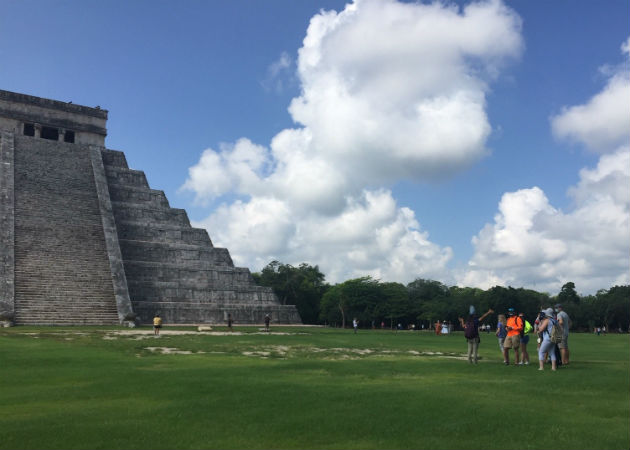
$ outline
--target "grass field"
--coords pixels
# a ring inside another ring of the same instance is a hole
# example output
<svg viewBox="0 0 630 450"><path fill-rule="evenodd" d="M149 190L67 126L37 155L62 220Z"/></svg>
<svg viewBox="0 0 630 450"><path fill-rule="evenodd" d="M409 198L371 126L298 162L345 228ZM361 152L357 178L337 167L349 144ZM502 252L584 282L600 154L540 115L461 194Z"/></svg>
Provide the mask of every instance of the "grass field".
<svg viewBox="0 0 630 450"><path fill-rule="evenodd" d="M18 327L0 330L0 449L195 449L199 448L324 449L628 449L630 413L629 335L571 335L572 366L539 373L536 362L529 366L503 366L494 334L481 334L480 363L474 366L461 359L467 347L462 334L438 337L426 332L359 331L317 328L272 328L272 334L260 333L256 327L237 328L235 335L200 333L191 328L166 328L160 338L153 338L149 329ZM531 359L535 361L535 345L530 344Z"/></svg>

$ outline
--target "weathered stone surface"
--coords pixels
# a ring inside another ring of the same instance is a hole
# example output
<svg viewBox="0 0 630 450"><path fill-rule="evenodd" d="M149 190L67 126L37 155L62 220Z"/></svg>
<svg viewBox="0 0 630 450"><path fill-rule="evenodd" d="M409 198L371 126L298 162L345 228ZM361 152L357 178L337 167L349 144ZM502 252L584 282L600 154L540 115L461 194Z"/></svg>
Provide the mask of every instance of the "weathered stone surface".
<svg viewBox="0 0 630 450"><path fill-rule="evenodd" d="M272 289L256 286L248 269L235 267L227 249L214 247L206 230L192 228L185 210L170 207L164 192L150 188L144 172L129 168L124 153L103 148L107 111L4 91L0 93L0 320L26 324L56 324L60 325L120 323L130 327L139 322L148 323L157 312L166 323L225 323L229 313L237 323L261 323L267 313L275 323L301 323L296 307L280 305Z"/></svg>
<svg viewBox="0 0 630 450"><path fill-rule="evenodd" d="M12 132L17 135L22 134L23 123L32 123L38 126L48 126L56 128L63 132L69 130L75 132L75 143L103 145L106 134L107 111L102 109L94 108L12 92L0 90L0 129Z"/></svg>
<svg viewBox="0 0 630 450"><path fill-rule="evenodd" d="M0 139L0 315L10 318L9 322L14 321L15 303L14 278L14 137L12 132L0 132Z"/></svg>
<svg viewBox="0 0 630 450"><path fill-rule="evenodd" d="M108 186L101 154L102 147L90 146L90 158L92 165L97 195L103 227L107 252L113 284L117 307L119 321L124 323L129 316L135 316L130 301L119 242L109 194Z"/></svg>
<svg viewBox="0 0 630 450"><path fill-rule="evenodd" d="M117 151L103 150L103 156L114 213L130 296L134 310L142 321L146 322L158 312L166 323L225 323L229 312L237 323L262 323L265 314L270 314L276 323L301 323L299 316L294 306L280 305L272 289L256 286L249 270L235 267L227 249L214 247L206 231L192 228L185 211L170 207L164 194L149 187L143 172L127 168L125 155Z"/></svg>
<svg viewBox="0 0 630 450"><path fill-rule="evenodd" d="M114 324L119 322L111 270L106 245L102 218L88 146L52 141L25 136L15 136L15 302L16 324Z"/></svg>

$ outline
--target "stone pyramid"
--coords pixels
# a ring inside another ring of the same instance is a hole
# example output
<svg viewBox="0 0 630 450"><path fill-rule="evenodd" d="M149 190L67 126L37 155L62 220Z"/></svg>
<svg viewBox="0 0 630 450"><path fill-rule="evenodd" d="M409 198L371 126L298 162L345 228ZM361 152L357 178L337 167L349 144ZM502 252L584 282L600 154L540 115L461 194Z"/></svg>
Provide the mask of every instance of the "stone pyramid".
<svg viewBox="0 0 630 450"><path fill-rule="evenodd" d="M148 323L157 312L167 324L224 324L230 313L237 324L262 323L266 313L277 323L302 323L293 305L280 305L272 289L256 285L248 269L235 267L227 249L214 247L206 230L192 228L185 210L170 207L164 192L150 188L143 172L129 168L124 153L104 148L108 111L0 90L0 320L17 324L60 325L103 325L137 321Z"/></svg>

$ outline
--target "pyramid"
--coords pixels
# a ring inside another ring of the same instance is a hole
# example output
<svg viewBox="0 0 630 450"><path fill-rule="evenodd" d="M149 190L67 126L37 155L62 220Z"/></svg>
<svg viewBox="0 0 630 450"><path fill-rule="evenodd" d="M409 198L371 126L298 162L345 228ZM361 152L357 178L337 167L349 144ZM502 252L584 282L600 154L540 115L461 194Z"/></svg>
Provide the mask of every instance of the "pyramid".
<svg viewBox="0 0 630 450"><path fill-rule="evenodd" d="M0 320L21 325L103 325L139 322L148 324L155 314L160 314L165 324L224 324L229 313L237 324L260 324L268 313L275 323L297 324L302 322L294 305L281 305L271 289L256 285L248 268L235 267L227 249L214 246L206 230L191 227L185 210L170 207L164 192L150 188L143 171L129 169L124 152L105 149L107 110L89 107L0 90Z"/></svg>

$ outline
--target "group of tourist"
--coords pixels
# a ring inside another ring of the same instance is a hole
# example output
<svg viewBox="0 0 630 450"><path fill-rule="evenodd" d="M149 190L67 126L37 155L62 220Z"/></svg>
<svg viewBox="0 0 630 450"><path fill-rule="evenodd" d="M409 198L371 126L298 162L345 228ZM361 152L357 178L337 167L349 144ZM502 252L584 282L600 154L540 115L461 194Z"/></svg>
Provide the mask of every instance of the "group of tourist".
<svg viewBox="0 0 630 450"><path fill-rule="evenodd" d="M569 362L569 352L568 339L570 324L570 319L568 315L563 309L561 304L556 304L555 309L550 307L540 311L535 320L533 326L527 321L522 312L517 315L514 308L508 308L507 315L499 313L496 334L505 365L510 365L510 350L514 350L514 365L529 365L530 361L527 348L532 332L537 334L537 348L539 364L539 370L544 370L544 364L549 358L553 371L557 370L559 364L566 366ZM468 346L468 363L477 364L478 360L478 350L480 341L479 330L487 328L479 323L495 311L490 309L480 317L477 317L475 307L471 305L469 309L469 314L466 322L460 316L459 320L464 331ZM163 321L157 313L153 320L154 334L158 337ZM228 314L227 323L229 331L233 331L233 320L231 314ZM270 317L267 313L264 319L266 332L270 330ZM357 332L359 322L355 316L352 323L355 334ZM441 324L438 320L435 332L439 334ZM559 332L553 329L559 325Z"/></svg>
<svg viewBox="0 0 630 450"><path fill-rule="evenodd" d="M531 334L537 333L537 348L539 364L539 370L544 370L544 365L547 360L551 360L552 370L556 370L559 364L566 366L569 362L569 350L568 339L570 324L570 319L568 315L563 309L561 304L556 304L554 308L548 308L541 310L532 325L527 321L522 312L517 315L514 308L508 308L507 315L499 313L496 333L504 364L510 366L510 350L514 351L514 365L529 365L529 354L527 348ZM478 347L480 342L479 331L481 321L494 312L491 308L481 317L477 317L474 306L470 306L468 319L458 318L465 331L465 335L468 345L468 362L476 364L478 360ZM558 327L558 331L554 331L554 327Z"/></svg>

